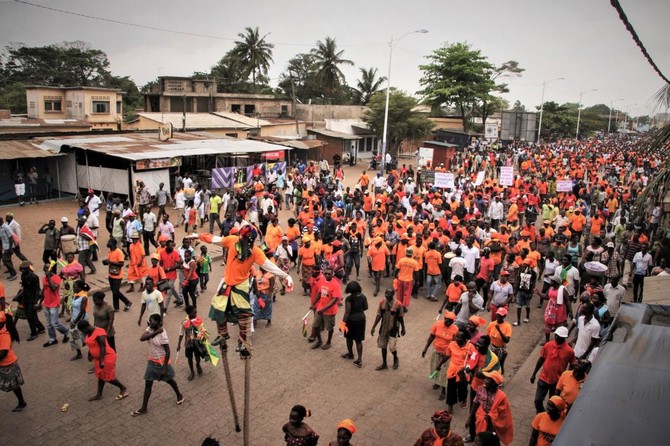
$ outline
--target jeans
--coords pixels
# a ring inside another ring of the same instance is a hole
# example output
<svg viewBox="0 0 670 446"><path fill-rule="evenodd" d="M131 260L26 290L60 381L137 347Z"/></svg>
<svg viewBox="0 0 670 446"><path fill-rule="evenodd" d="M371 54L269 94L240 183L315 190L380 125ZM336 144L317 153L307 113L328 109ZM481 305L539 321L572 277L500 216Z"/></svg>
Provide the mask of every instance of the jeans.
<svg viewBox="0 0 670 446"><path fill-rule="evenodd" d="M10 276L16 276L16 271L14 267L13 268L12 257L13 251L10 249L6 250L4 250L2 257L2 261L6 268Z"/></svg>
<svg viewBox="0 0 670 446"><path fill-rule="evenodd" d="M221 223L220 218L220 214L218 213L210 213L209 216L209 233L213 234L214 226L215 221L218 226L219 230L223 229Z"/></svg>
<svg viewBox="0 0 670 446"><path fill-rule="evenodd" d="M360 274L360 260L361 256L360 252L349 252L346 257L345 262L345 276L348 282L349 276L351 273L353 267L355 266L356 270L356 276L358 277Z"/></svg>
<svg viewBox="0 0 670 446"><path fill-rule="evenodd" d="M59 307L55 307L51 308L44 307L43 311L47 325L49 340L52 341L56 340L56 330L60 333L64 335L68 334L68 329L60 323L58 315L59 313Z"/></svg>
<svg viewBox="0 0 670 446"><path fill-rule="evenodd" d="M633 282L633 301L636 303L642 303L644 284L645 275L638 274L634 274L632 282Z"/></svg>
<svg viewBox="0 0 670 446"><path fill-rule="evenodd" d="M195 293L199 280L195 279L189 281L187 286L183 288L183 295L186 306L190 305L189 304L189 296L193 307L197 307L197 298Z"/></svg>
<svg viewBox="0 0 670 446"><path fill-rule="evenodd" d="M439 292L441 287L441 275L427 275L426 286L426 294L428 298L437 298Z"/></svg>
<svg viewBox="0 0 670 446"><path fill-rule="evenodd" d="M165 301L165 307L166 309L169 305L170 301L170 295L174 296L176 304L177 303L183 303L183 301L177 292L175 286L175 280L177 279L168 279L168 283L170 287L164 297Z"/></svg>
<svg viewBox="0 0 670 446"><path fill-rule="evenodd" d="M159 247L155 239L155 231L148 231L144 230L143 233L143 244L145 252L148 256L149 252L149 244L153 245L154 249L155 248Z"/></svg>
<svg viewBox="0 0 670 446"><path fill-rule="evenodd" d="M86 249L88 250L83 250L79 251L78 256L78 262L84 267L88 266L92 272L96 271L96 267L93 264L91 260L91 253L90 249Z"/></svg>
<svg viewBox="0 0 670 446"><path fill-rule="evenodd" d="M534 402L537 414L545 411L544 400L548 392L550 397L556 394L556 384L549 384L541 380L538 380Z"/></svg>
<svg viewBox="0 0 670 446"><path fill-rule="evenodd" d="M119 301L122 301L126 306L130 305L130 301L126 298L120 290L122 279L118 278L113 278L109 277L110 291L111 289L113 300L113 306L114 310L119 310Z"/></svg>

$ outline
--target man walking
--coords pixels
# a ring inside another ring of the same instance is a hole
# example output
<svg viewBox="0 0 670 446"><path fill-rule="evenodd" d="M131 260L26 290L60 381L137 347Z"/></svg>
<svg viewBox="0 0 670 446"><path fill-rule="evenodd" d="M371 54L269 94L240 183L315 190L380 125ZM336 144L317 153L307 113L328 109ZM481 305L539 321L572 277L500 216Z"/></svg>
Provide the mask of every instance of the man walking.
<svg viewBox="0 0 670 446"><path fill-rule="evenodd" d="M640 251L635 254L632 260L634 274L633 275L633 301L636 303L642 303L644 284L644 278L648 275L649 267L653 262L653 258L648 252L648 244L643 244Z"/></svg>
<svg viewBox="0 0 670 446"><path fill-rule="evenodd" d="M556 386L562 373L566 370L568 365L576 363L576 358L572 347L565 342L568 335L568 329L562 326L556 329L554 333L554 340L546 343L542 348L533 373L530 379L531 384L535 383L537 373L542 367L542 372L539 377L534 402L537 414L544 411L544 400L548 393L550 397L556 394Z"/></svg>

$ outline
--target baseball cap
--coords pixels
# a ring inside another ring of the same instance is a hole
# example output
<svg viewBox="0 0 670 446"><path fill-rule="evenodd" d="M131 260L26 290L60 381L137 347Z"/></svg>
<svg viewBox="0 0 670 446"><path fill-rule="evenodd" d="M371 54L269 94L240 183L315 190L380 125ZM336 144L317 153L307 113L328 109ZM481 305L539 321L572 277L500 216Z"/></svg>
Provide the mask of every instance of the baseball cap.
<svg viewBox="0 0 670 446"><path fill-rule="evenodd" d="M63 223L67 223L69 222L68 218L64 216L65 217L62 217L60 221Z"/></svg>
<svg viewBox="0 0 670 446"><path fill-rule="evenodd" d="M503 307L497 309L496 314L504 317L505 316L509 313L508 312L507 308Z"/></svg>
<svg viewBox="0 0 670 446"><path fill-rule="evenodd" d="M563 338L567 338L569 333L567 328L563 326L557 328L554 332L555 335L560 337Z"/></svg>
<svg viewBox="0 0 670 446"><path fill-rule="evenodd" d="M509 271L505 270L504 270L500 272L500 275L503 276L508 276L510 275Z"/></svg>
<svg viewBox="0 0 670 446"><path fill-rule="evenodd" d="M151 254L150 258L153 260L160 260L160 255L158 253L154 253L152 254Z"/></svg>
<svg viewBox="0 0 670 446"><path fill-rule="evenodd" d="M606 245L607 248L614 248L615 246L616 245L612 242L608 242Z"/></svg>

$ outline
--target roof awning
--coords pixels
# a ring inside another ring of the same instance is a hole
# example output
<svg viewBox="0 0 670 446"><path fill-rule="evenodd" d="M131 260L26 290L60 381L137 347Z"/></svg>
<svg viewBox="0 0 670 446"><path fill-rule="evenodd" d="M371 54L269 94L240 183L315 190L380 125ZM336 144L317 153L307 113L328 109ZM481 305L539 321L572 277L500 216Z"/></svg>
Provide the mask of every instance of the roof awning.
<svg viewBox="0 0 670 446"><path fill-rule="evenodd" d="M44 158L63 155L65 155L60 153L44 149L29 141L21 140L23 141L0 141L0 160Z"/></svg>

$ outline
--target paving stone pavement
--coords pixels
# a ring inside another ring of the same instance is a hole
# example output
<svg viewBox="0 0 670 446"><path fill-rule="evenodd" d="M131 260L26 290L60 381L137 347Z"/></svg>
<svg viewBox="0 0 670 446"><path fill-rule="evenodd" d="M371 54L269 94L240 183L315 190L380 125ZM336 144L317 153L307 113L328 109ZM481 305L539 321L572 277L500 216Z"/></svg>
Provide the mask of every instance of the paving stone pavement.
<svg viewBox="0 0 670 446"><path fill-rule="evenodd" d="M381 358L374 338L367 337L364 343L363 368L359 369L339 356L346 351L344 339L335 334L333 349L313 351L301 333L301 319L308 308L307 296L303 298L299 284L295 292L278 298L274 305L272 326L260 321L253 336L254 353L251 364L250 436L252 445L283 444L282 425L287 422L290 409L294 404L301 404L313 410L313 416L305 420L323 437L320 444L335 440L337 422L351 417L359 428L353 439L356 445L411 445L429 425L432 411L445 408L445 402L437 400L438 392L432 390L429 378L429 354L422 360L421 353L439 306L422 298L413 301L406 319L407 335L399 341L400 370L374 371ZM0 444L9 446L46 444L63 445L93 440L102 445L199 444L204 437L212 434L224 445L242 444L242 434L235 432L223 370L205 363L203 375L187 383L188 366L184 357L179 359L176 379L186 398L184 406L176 406L174 394L166 384L156 382L147 415L132 419L129 414L141 405L147 346L138 339L144 328L137 326L139 306L135 305L130 312L117 313L116 323L118 355L117 376L129 389L131 395L123 401L114 401L116 387L106 385L103 401L87 402L95 392L95 377L88 373L89 364L86 360L70 361L72 354L67 344L43 349L44 335L34 342L22 342L14 347L26 381L23 390L29 405L22 414L9 413L16 403L12 393L0 396ZM533 306L530 323L515 328L509 350L505 391L510 395L515 424L515 445L527 444L533 412L534 387L527 381L538 354L537 344L542 334L542 312ZM76 205L71 199L30 207L8 207L23 226L26 256L40 264L42 243L41 236L32 236L47 219L68 215L73 222ZM228 354L239 414L242 421L244 365L232 351ZM361 272L361 282L371 309L367 311L368 331L374 319L377 299L372 296L373 284L364 265ZM174 351L183 312L169 309L165 325ZM210 332L215 332L215 326L207 317L209 293L205 291L199 301L200 312ZM100 264L98 274L87 278L94 290L107 288L104 269ZM464 436L465 410L456 407L452 428ZM223 272L217 259L211 276L213 289ZM15 296L19 283L4 281L8 297ZM347 169L347 185L353 184L361 169ZM19 320L19 330L24 340L28 335L27 323ZM213 257L220 256L220 247L209 246ZM134 302L139 302L140 293L127 295ZM67 413L60 410L64 403L70 404ZM284 210L280 216L285 222L289 215ZM384 279L384 286L391 286L390 279ZM296 284L298 275L292 270Z"/></svg>

